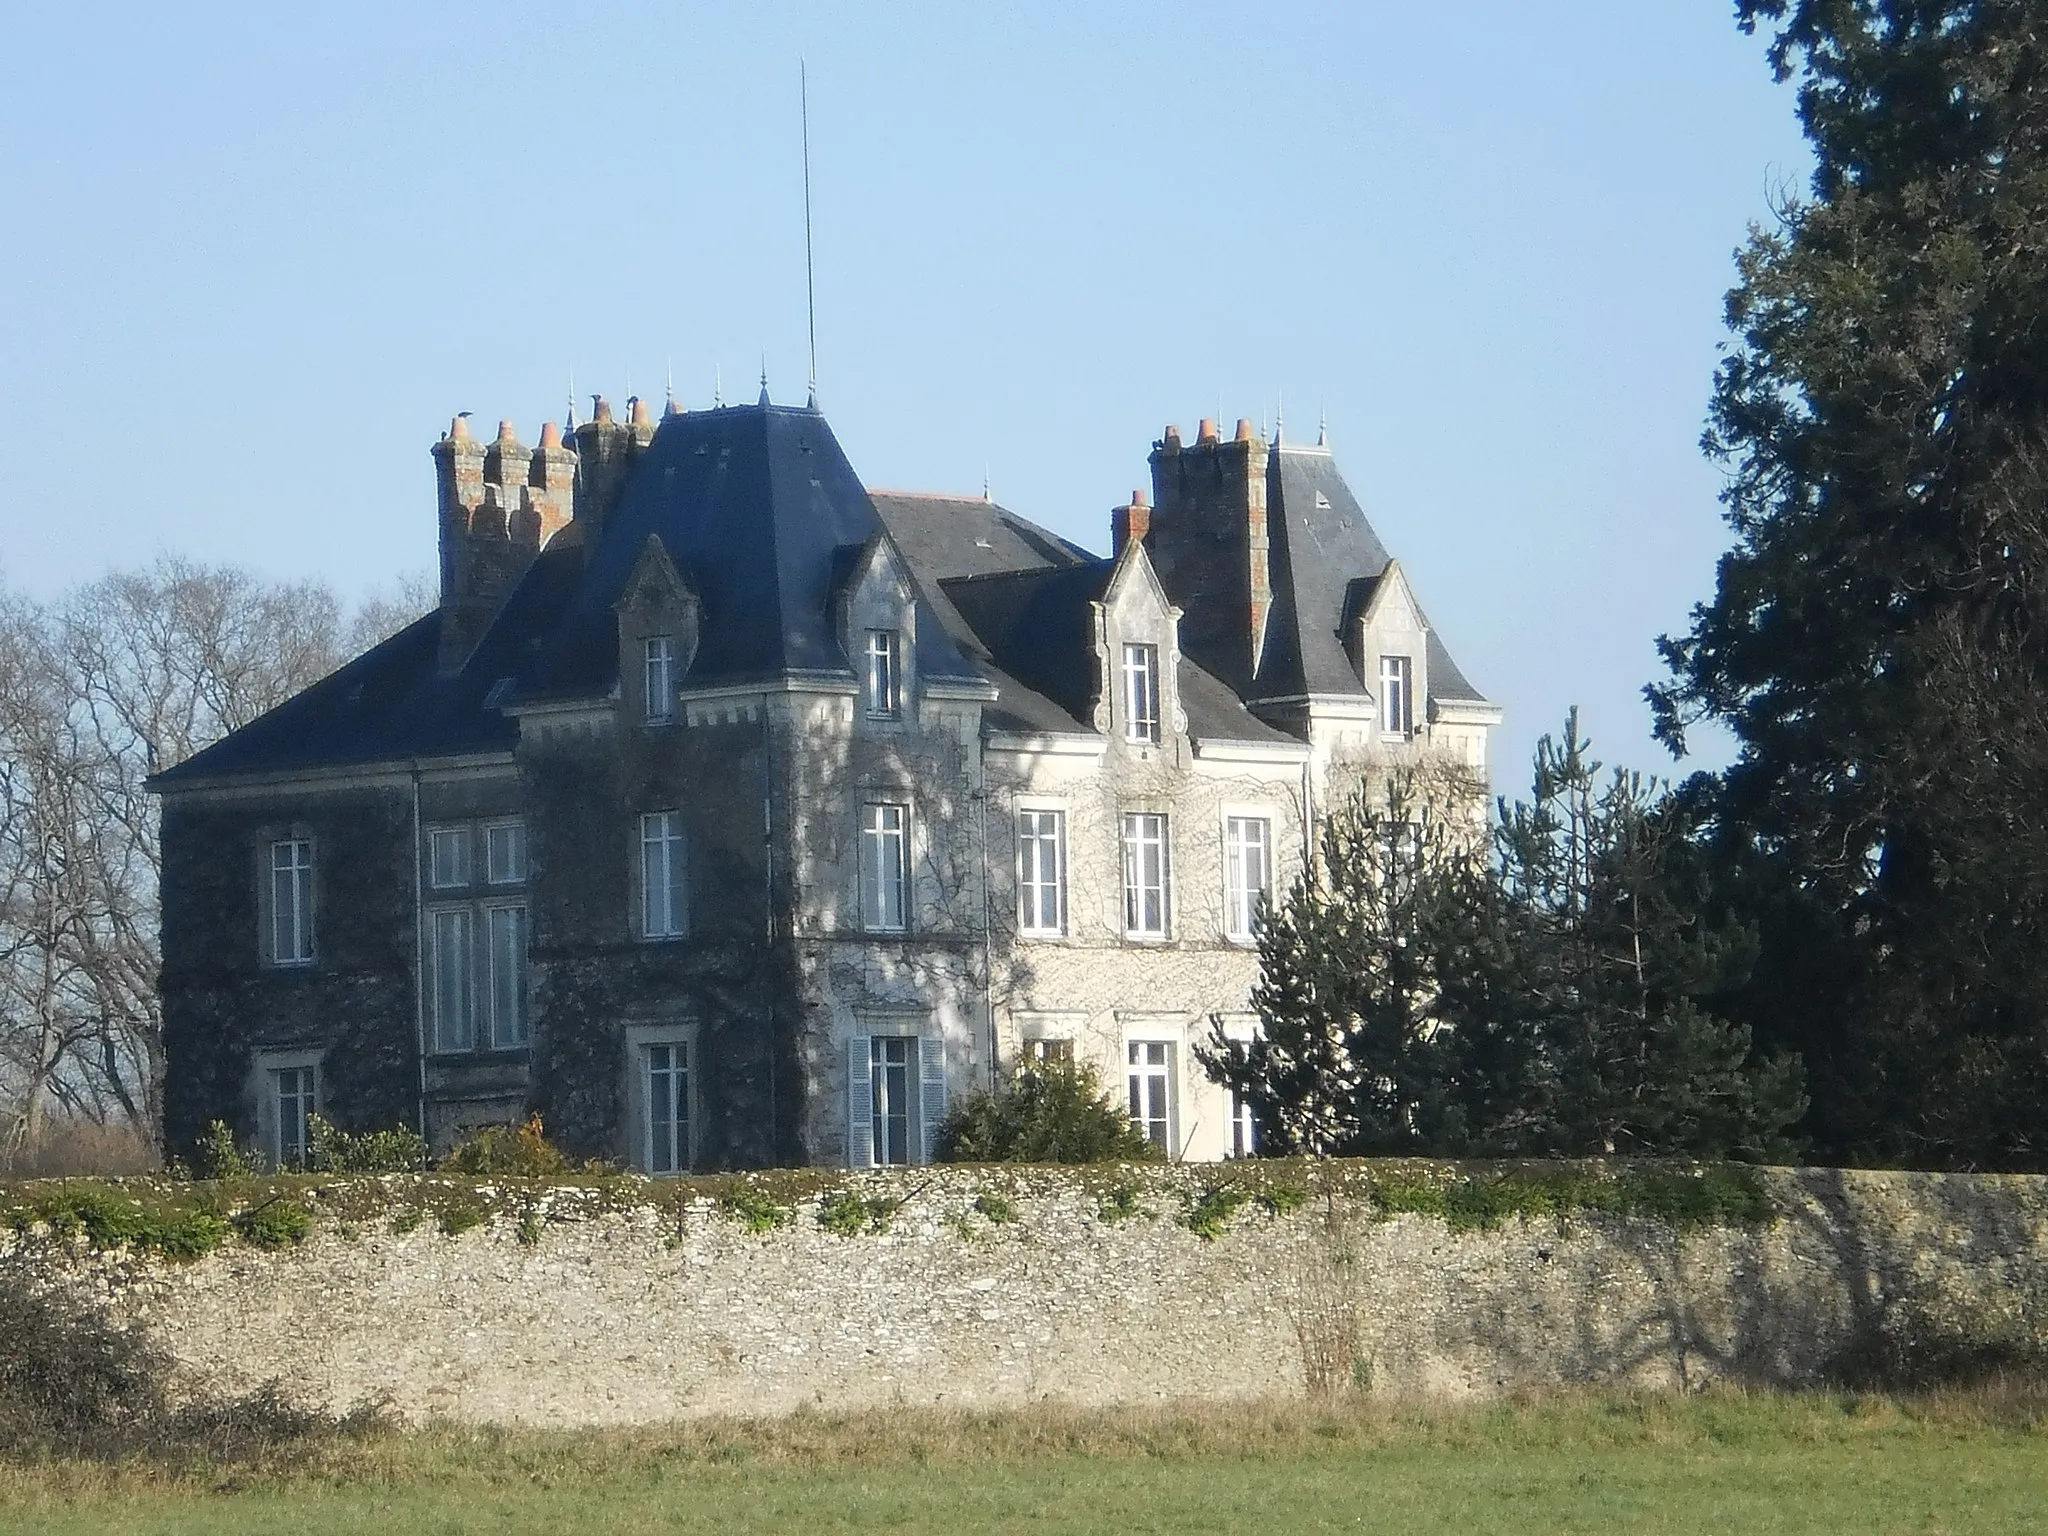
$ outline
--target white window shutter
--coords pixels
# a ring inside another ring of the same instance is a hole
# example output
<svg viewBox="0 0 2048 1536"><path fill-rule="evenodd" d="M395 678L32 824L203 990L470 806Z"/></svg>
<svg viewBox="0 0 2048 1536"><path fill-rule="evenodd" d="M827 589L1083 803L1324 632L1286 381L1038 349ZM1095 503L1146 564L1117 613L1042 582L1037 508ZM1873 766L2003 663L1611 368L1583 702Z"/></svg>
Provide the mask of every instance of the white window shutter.
<svg viewBox="0 0 2048 1536"><path fill-rule="evenodd" d="M847 1047L847 1159L849 1168L861 1168L873 1166L873 1078L871 1038L865 1034L850 1037Z"/></svg>
<svg viewBox="0 0 2048 1536"><path fill-rule="evenodd" d="M945 1042L942 1035L927 1035L919 1037L919 1054L921 1070L921 1093L923 1162L935 1162L938 1133L947 1112L947 1091Z"/></svg>

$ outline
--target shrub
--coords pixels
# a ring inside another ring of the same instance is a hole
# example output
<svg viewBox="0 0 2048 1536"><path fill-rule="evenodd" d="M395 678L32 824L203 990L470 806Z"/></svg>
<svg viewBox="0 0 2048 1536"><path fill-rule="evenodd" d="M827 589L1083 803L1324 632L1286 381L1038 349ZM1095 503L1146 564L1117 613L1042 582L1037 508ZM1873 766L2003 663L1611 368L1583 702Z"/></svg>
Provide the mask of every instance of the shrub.
<svg viewBox="0 0 2048 1536"><path fill-rule="evenodd" d="M303 1409L287 1400L274 1384L240 1397L187 1400L174 1406L169 1387L175 1363L139 1330L119 1327L102 1312L72 1295L46 1286L25 1266L0 1265L0 1420L0 1458L27 1459L50 1457L147 1458L196 1462L210 1468L315 1437L369 1429L377 1420L373 1410L340 1419Z"/></svg>
<svg viewBox="0 0 2048 1536"><path fill-rule="evenodd" d="M321 1116L313 1115L309 1122L311 1148L306 1166L312 1171L355 1174L366 1173L417 1172L427 1168L430 1151L424 1139L412 1128L400 1126L377 1132L348 1133Z"/></svg>
<svg viewBox="0 0 2048 1536"><path fill-rule="evenodd" d="M521 1125L490 1127L455 1148L443 1162L445 1170L464 1174L545 1177L563 1174L568 1162L561 1150L545 1138L541 1118L536 1112Z"/></svg>
<svg viewBox="0 0 2048 1536"><path fill-rule="evenodd" d="M850 1191L841 1190L828 1193L821 1199L816 1217L819 1226L840 1236L850 1237L866 1231L878 1234L885 1232L902 1203L900 1199L880 1196L864 1197Z"/></svg>
<svg viewBox="0 0 2048 1536"><path fill-rule="evenodd" d="M760 1235L780 1227L790 1220L793 1213L789 1207L779 1204L746 1185L736 1183L726 1187L718 1196L718 1205L722 1211L740 1221L749 1232Z"/></svg>
<svg viewBox="0 0 2048 1536"><path fill-rule="evenodd" d="M271 1199L233 1218L235 1229L242 1239L256 1247L274 1250L293 1246L303 1241L312 1226L311 1214L303 1207L289 1200Z"/></svg>
<svg viewBox="0 0 2048 1536"><path fill-rule="evenodd" d="M1023 1070L1000 1089L978 1091L961 1102L948 1116L938 1135L939 1161L992 1163L1007 1162L1079 1164L1157 1159L1159 1151L1134 1127L1126 1114L1106 1098L1093 1066L1049 1061Z"/></svg>
<svg viewBox="0 0 2048 1536"><path fill-rule="evenodd" d="M231 1126L223 1120L213 1120L193 1146L193 1172L196 1177L207 1180L220 1180L249 1177L256 1172L256 1160L237 1143Z"/></svg>

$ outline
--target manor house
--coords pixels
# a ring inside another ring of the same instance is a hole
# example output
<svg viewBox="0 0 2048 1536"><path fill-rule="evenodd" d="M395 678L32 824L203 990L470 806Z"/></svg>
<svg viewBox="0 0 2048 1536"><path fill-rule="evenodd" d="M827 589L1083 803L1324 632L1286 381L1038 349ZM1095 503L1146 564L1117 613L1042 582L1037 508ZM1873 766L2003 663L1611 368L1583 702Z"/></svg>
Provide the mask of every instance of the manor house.
<svg viewBox="0 0 2048 1536"><path fill-rule="evenodd" d="M1190 1054L1214 1030L1249 1034L1259 912L1298 869L1318 816L1367 764L1428 757L1460 767L1480 793L1498 712L1463 677L1323 446L1169 427L1150 452L1151 489L1111 512L1111 556L1094 555L986 500L866 489L818 410L769 404L652 414L641 403L523 445L508 422L485 444L458 418L432 450L438 486L440 606L227 739L160 774L167 1137L176 1148L222 1117L287 1165L303 1153L314 1110L354 1129L417 1123L437 1147L537 1109L565 1147L658 1173L747 1166L928 1161L947 1103L1035 1058L1091 1061L1142 1131L1174 1157L1215 1159L1251 1150L1251 1125Z"/></svg>

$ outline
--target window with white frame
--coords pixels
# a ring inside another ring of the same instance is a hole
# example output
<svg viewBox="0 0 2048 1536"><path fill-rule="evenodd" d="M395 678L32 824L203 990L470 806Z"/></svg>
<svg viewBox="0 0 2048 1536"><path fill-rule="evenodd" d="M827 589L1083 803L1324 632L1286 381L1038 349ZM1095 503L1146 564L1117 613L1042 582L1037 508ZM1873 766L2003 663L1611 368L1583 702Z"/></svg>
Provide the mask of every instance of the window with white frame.
<svg viewBox="0 0 2048 1536"><path fill-rule="evenodd" d="M901 707L901 631L893 629L868 629L865 635L863 694L865 713L872 718L893 718L899 714Z"/></svg>
<svg viewBox="0 0 2048 1536"><path fill-rule="evenodd" d="M1380 658L1380 702L1381 728L1385 733L1406 735L1412 730L1412 705L1411 658L1405 655L1385 654Z"/></svg>
<svg viewBox="0 0 2048 1536"><path fill-rule="evenodd" d="M488 824L484 830L486 849L486 877L489 885L521 884L527 877L526 830L523 821L511 820Z"/></svg>
<svg viewBox="0 0 2048 1536"><path fill-rule="evenodd" d="M944 1036L929 1029L884 1026L882 1033L853 1035L847 1042L848 1161L852 1167L930 1162L934 1155L938 1131L946 1116L948 1089Z"/></svg>
<svg viewBox="0 0 2048 1536"><path fill-rule="evenodd" d="M672 635L660 634L647 637L644 642L644 718L650 722L668 721L673 715L676 688L675 669L675 640Z"/></svg>
<svg viewBox="0 0 2048 1536"><path fill-rule="evenodd" d="M1065 813L1055 809L1025 809L1018 812L1019 928L1025 935L1052 936L1065 931Z"/></svg>
<svg viewBox="0 0 2048 1536"><path fill-rule="evenodd" d="M1123 817L1123 874L1126 936L1160 938L1168 935L1170 919L1169 900L1170 853L1167 816L1163 813L1132 812Z"/></svg>
<svg viewBox="0 0 2048 1536"><path fill-rule="evenodd" d="M872 1099L872 1160L875 1165L908 1164L911 1160L910 1135L917 1085L915 1038L875 1036L870 1043L870 1083Z"/></svg>
<svg viewBox="0 0 2048 1536"><path fill-rule="evenodd" d="M640 936L647 941L678 939L687 932L687 862L681 811L667 810L643 814L640 818L639 862L640 907Z"/></svg>
<svg viewBox="0 0 2048 1536"><path fill-rule="evenodd" d="M486 933L486 982L484 994L488 1003L489 1045L494 1049L516 1049L528 1043L527 952L527 910L524 904L491 904L484 909Z"/></svg>
<svg viewBox="0 0 2048 1536"><path fill-rule="evenodd" d="M1125 643L1122 663L1125 739L1135 742L1155 742L1159 740L1161 715L1160 704L1158 647L1150 644Z"/></svg>
<svg viewBox="0 0 2048 1536"><path fill-rule="evenodd" d="M1238 1091L1232 1090L1230 1094L1231 1158L1242 1158L1256 1155L1256 1121L1249 1101Z"/></svg>
<svg viewBox="0 0 2048 1536"><path fill-rule="evenodd" d="M1022 1058L1028 1068L1050 1064L1071 1064L1074 1060L1074 1043L1072 1039L1044 1037L1024 1040Z"/></svg>
<svg viewBox="0 0 2048 1536"><path fill-rule="evenodd" d="M1145 1138L1170 1155L1173 1151L1172 1128L1173 1044L1166 1041L1131 1040L1127 1044L1127 1081L1130 1118L1134 1126Z"/></svg>
<svg viewBox="0 0 2048 1536"><path fill-rule="evenodd" d="M468 825L429 828L428 848L429 884L436 889L467 887L472 881L472 861L473 833Z"/></svg>
<svg viewBox="0 0 2048 1536"><path fill-rule="evenodd" d="M1242 943L1254 940L1263 905L1270 898L1272 877L1271 825L1265 817L1226 817L1225 828L1226 938Z"/></svg>
<svg viewBox="0 0 2048 1536"><path fill-rule="evenodd" d="M524 1048L530 1039L528 980L528 907L513 888L526 882L528 871L524 823L513 817L486 822L443 825L427 828L427 884L430 903L423 916L423 988L432 1049L439 1054ZM454 892L471 892L470 901L451 899Z"/></svg>
<svg viewBox="0 0 2048 1536"><path fill-rule="evenodd" d="M863 805L860 838L861 914L863 927L871 931L901 931L907 928L908 896L908 807L902 803L876 802Z"/></svg>
<svg viewBox="0 0 2048 1536"><path fill-rule="evenodd" d="M311 1148L311 1119L318 1109L318 1068L311 1064L272 1069L269 1073L274 1144L271 1149L275 1165L280 1168L303 1168Z"/></svg>
<svg viewBox="0 0 2048 1536"><path fill-rule="evenodd" d="M436 1052L469 1052L476 1048L476 910L471 906L436 908L428 912L427 981L430 1021Z"/></svg>
<svg viewBox="0 0 2048 1536"><path fill-rule="evenodd" d="M644 1126L642 1165L649 1174L660 1175L686 1172L692 1163L689 1042L678 1040L642 1045L640 1069Z"/></svg>
<svg viewBox="0 0 2048 1536"><path fill-rule="evenodd" d="M310 964L313 958L313 844L309 838L290 838L269 843L265 886L267 959L279 966Z"/></svg>

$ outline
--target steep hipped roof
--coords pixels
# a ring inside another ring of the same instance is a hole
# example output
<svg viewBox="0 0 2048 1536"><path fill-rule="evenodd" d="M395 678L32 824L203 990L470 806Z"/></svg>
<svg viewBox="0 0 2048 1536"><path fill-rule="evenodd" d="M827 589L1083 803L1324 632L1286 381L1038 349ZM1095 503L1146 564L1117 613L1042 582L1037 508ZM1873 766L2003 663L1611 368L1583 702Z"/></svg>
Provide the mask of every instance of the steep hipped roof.
<svg viewBox="0 0 2048 1536"><path fill-rule="evenodd" d="M1265 645L1253 691L1255 699L1289 698L1305 695L1363 695L1367 692L1342 643L1342 624L1355 581L1380 577L1391 558L1326 449L1276 445L1270 456L1268 475L1269 566L1273 597ZM1428 636L1427 684L1431 699L1484 702L1483 696L1467 681L1431 625Z"/></svg>
<svg viewBox="0 0 2048 1536"><path fill-rule="evenodd" d="M835 582L849 568L846 553L867 543L882 527L877 511L821 414L805 409L757 405L665 417L591 553L577 598L518 693L522 699L581 697L610 691L617 665L614 606L650 533L656 536L702 600L701 642L688 674L688 683L751 682L791 673L847 670L834 611ZM974 679L976 674L938 622L917 624L917 669L925 678Z"/></svg>
<svg viewBox="0 0 2048 1536"><path fill-rule="evenodd" d="M651 534L655 534L702 601L700 645L687 674L689 684L766 681L787 673L852 672L840 645L833 600L852 553L887 531L824 419L811 410L754 406L668 416L634 467L622 496L593 541L583 523L572 524L535 560L473 652L452 676L436 668L441 613L428 615L336 673L154 780L163 788L206 777L510 750L518 732L503 707L517 702L607 696L617 680L616 605ZM927 602L927 621L916 624L918 670L925 678L980 683L980 675Z"/></svg>

